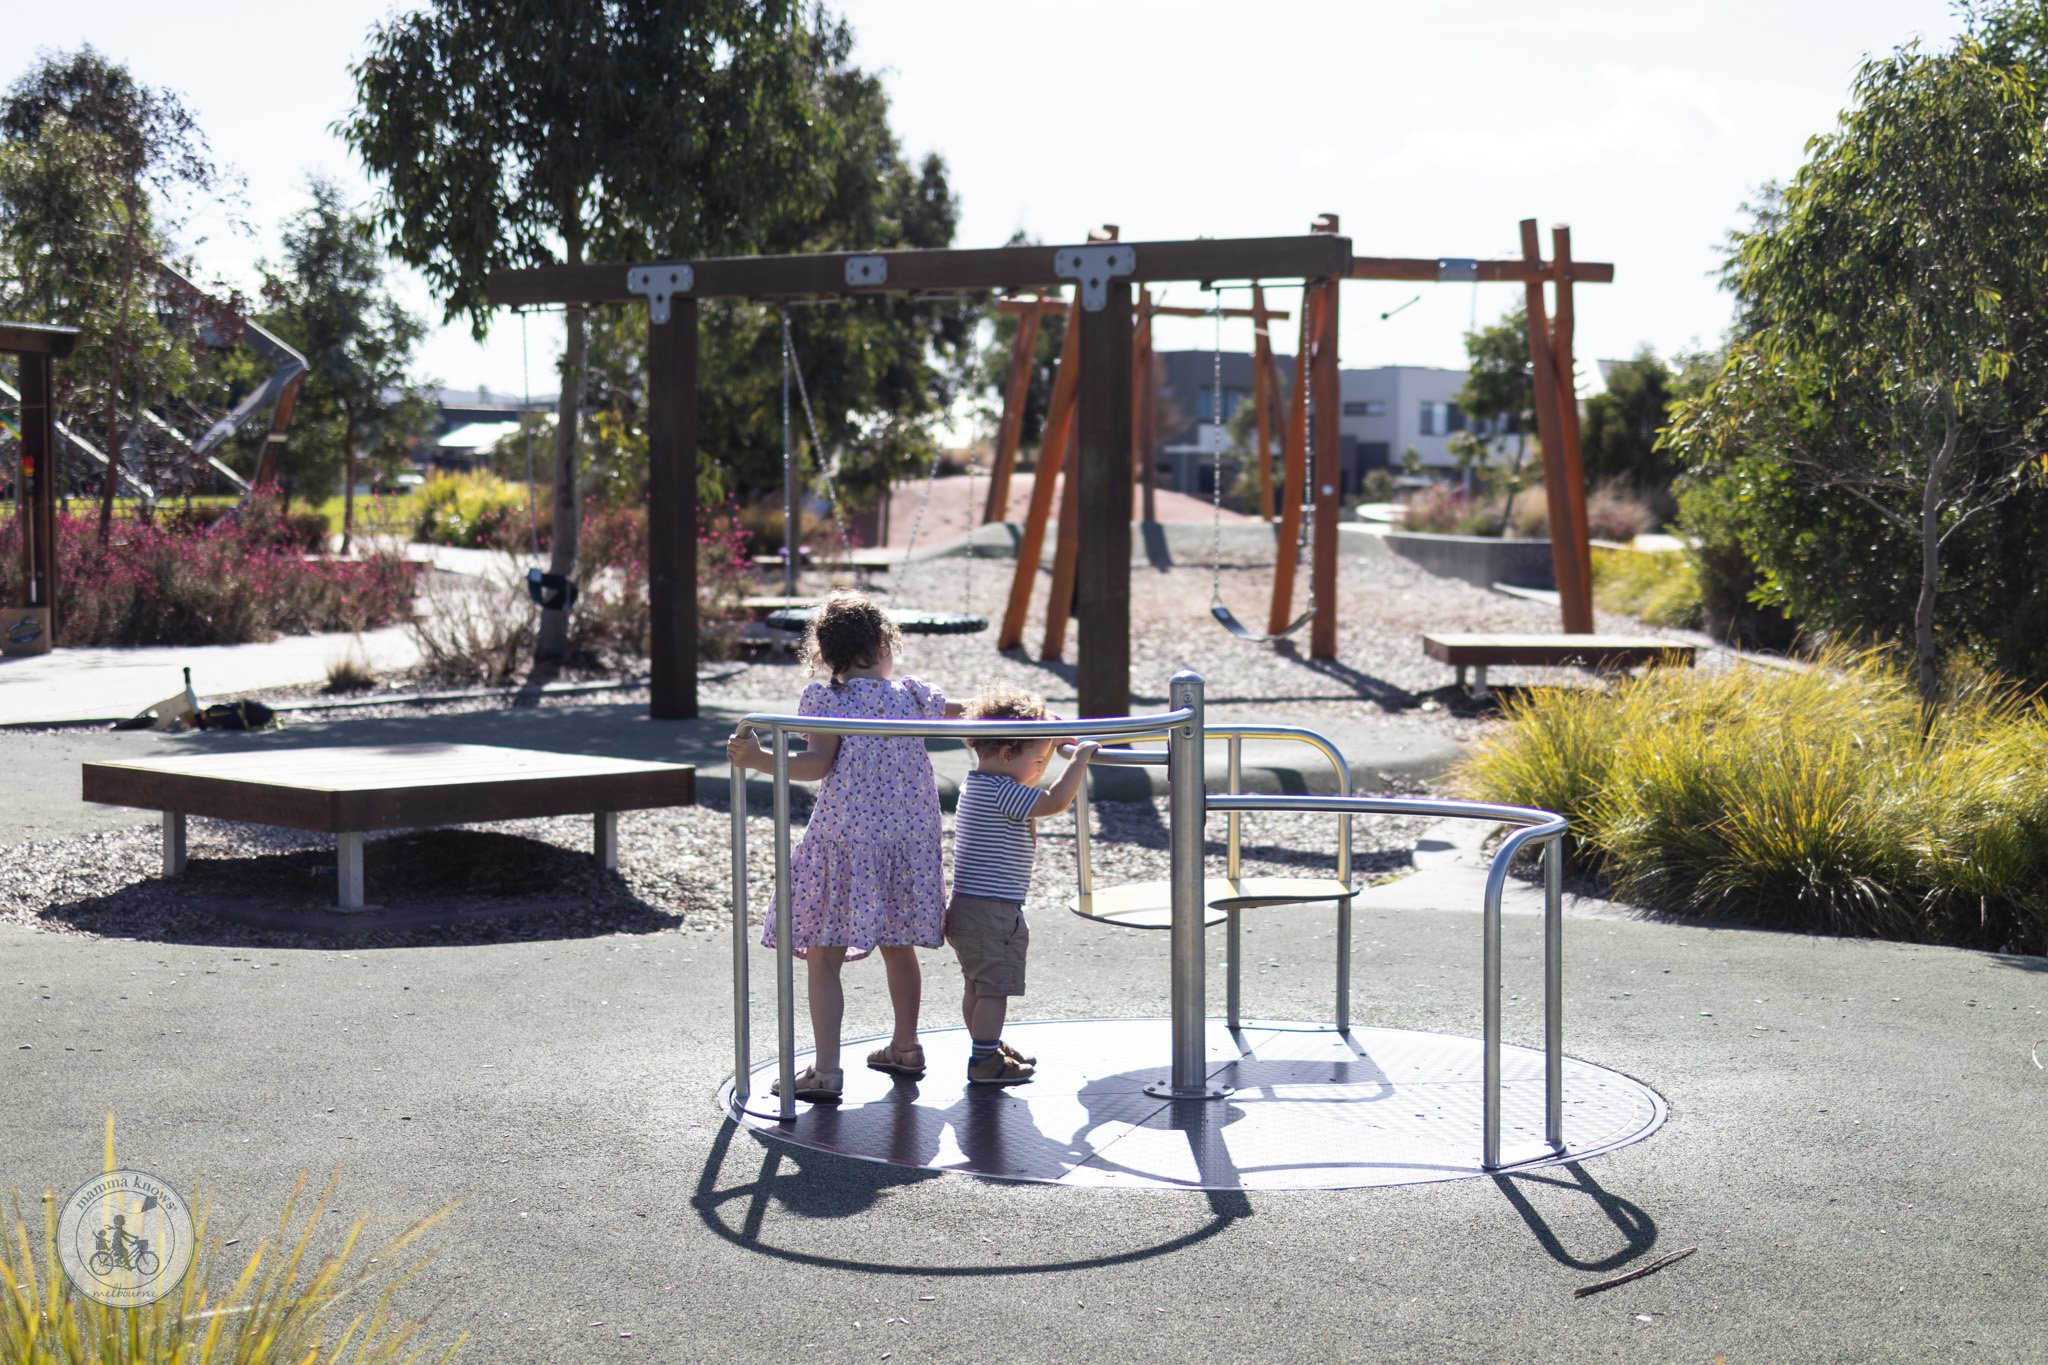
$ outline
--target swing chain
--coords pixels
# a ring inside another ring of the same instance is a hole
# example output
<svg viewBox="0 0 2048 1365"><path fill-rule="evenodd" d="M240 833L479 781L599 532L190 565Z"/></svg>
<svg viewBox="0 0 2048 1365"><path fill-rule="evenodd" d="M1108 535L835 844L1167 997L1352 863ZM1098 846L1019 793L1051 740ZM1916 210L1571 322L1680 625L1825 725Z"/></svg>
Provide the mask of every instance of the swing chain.
<svg viewBox="0 0 2048 1365"><path fill-rule="evenodd" d="M821 439L800 367L794 364L794 347L788 310L784 307L780 315L784 364L784 395L785 465L790 460L792 452L789 430L790 412L788 401L789 380L793 376L830 508L832 512L841 552L851 558L852 546L834 471L840 457L835 453L828 459Z"/></svg>

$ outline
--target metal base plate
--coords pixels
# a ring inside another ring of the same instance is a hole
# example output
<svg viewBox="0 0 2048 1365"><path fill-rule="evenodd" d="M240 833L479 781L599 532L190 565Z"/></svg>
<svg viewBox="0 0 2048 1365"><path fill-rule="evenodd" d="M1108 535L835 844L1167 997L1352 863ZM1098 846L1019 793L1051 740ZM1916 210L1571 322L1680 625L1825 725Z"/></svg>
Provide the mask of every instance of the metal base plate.
<svg viewBox="0 0 2048 1365"><path fill-rule="evenodd" d="M1165 1066L1132 1066L1133 1059L1166 1058L1170 1032L1164 1019L1013 1023L1005 1039L1039 1061L1033 1082L1015 1087L972 1086L964 1079L970 1039L962 1029L923 1035L930 1070L916 1082L865 1069L861 1059L885 1037L844 1043L845 1093L840 1105L797 1105L795 1120L779 1122L769 1090L777 1069L772 1058L751 1073L752 1100L737 1110L729 1082L719 1097L728 1116L771 1140L875 1162L1021 1181L1130 1188L1337 1189L1461 1179L1490 1174L1480 1165L1482 1044L1475 1038L1404 1030L1356 1029L1345 1035L1309 1024L1250 1022L1235 1034L1212 1020L1207 1039L1211 1083L1235 1093L1209 1102L1163 1100L1146 1091L1169 1080ZM1504 1161L1522 1167L1574 1161L1644 1139L1662 1124L1667 1108L1654 1090L1621 1074L1568 1057L1564 1064L1564 1151L1552 1151L1543 1140L1543 1056L1538 1049L1503 1047L1502 1140Z"/></svg>

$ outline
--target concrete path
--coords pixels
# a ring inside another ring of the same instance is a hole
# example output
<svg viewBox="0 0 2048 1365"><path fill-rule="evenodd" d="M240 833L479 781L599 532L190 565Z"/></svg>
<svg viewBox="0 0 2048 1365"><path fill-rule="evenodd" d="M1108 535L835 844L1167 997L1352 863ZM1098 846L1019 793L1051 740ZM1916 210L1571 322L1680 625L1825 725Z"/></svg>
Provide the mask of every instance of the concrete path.
<svg viewBox="0 0 2048 1365"><path fill-rule="evenodd" d="M418 664L419 654L404 626L394 626L353 635L348 633L288 636L267 642L216 646L59 649L40 656L0 658L0 726L125 718L183 689L182 669L191 667L193 684L202 699L232 698L267 688L325 681L329 664L354 652L375 671L399 670Z"/></svg>

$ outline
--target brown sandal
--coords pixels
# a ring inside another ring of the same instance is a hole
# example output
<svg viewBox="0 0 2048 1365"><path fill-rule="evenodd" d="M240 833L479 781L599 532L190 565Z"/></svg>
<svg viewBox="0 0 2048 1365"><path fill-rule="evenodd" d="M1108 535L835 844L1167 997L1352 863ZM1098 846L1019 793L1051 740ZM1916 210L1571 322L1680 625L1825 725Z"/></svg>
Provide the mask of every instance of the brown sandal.
<svg viewBox="0 0 2048 1365"><path fill-rule="evenodd" d="M1013 1047L1006 1041L998 1041L998 1051L1014 1062L1027 1066L1035 1066L1037 1058L1022 1053Z"/></svg>
<svg viewBox="0 0 2048 1365"><path fill-rule="evenodd" d="M813 1067L807 1067L796 1074L793 1091L795 1098L813 1103L838 1103L842 1099L843 1071L835 1070L822 1072ZM779 1077L771 1086L771 1095L781 1096Z"/></svg>
<svg viewBox="0 0 2048 1365"><path fill-rule="evenodd" d="M877 1071L913 1079L923 1078L926 1070L924 1054L920 1045L913 1045L900 1049L891 1044L869 1054L867 1061L868 1067Z"/></svg>

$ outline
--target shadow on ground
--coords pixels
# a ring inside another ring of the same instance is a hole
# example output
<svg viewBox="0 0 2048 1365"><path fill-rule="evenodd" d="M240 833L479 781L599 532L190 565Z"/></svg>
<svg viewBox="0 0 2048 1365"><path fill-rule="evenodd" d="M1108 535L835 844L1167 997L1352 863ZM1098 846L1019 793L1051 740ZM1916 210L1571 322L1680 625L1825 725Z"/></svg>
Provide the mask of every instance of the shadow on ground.
<svg viewBox="0 0 2048 1365"><path fill-rule="evenodd" d="M451 827L367 840L363 859L371 911L347 916L334 911L336 867L331 845L227 857L192 857L180 879L151 878L106 895L53 903L40 917L100 936L201 945L347 948L456 945L653 933L680 927L681 919L637 897L617 873L599 869L587 853L515 835Z"/></svg>
<svg viewBox="0 0 2048 1365"><path fill-rule="evenodd" d="M706 1227L718 1237L741 1249L795 1264L878 1274L929 1277L979 1277L1037 1275L1130 1265L1168 1256L1206 1242L1253 1212L1248 1200L1238 1191L1208 1192L1206 1217L1194 1228L1159 1241L1062 1260L1019 1263L955 1261L935 1264L823 1254L781 1244L785 1232L810 1233L816 1220L849 1218L872 1210L891 1190L942 1177L943 1173L852 1160L817 1151L794 1149L756 1139L736 1147L737 1126L728 1121L712 1145L691 1204ZM751 1152L759 1152L759 1168L752 1167Z"/></svg>

